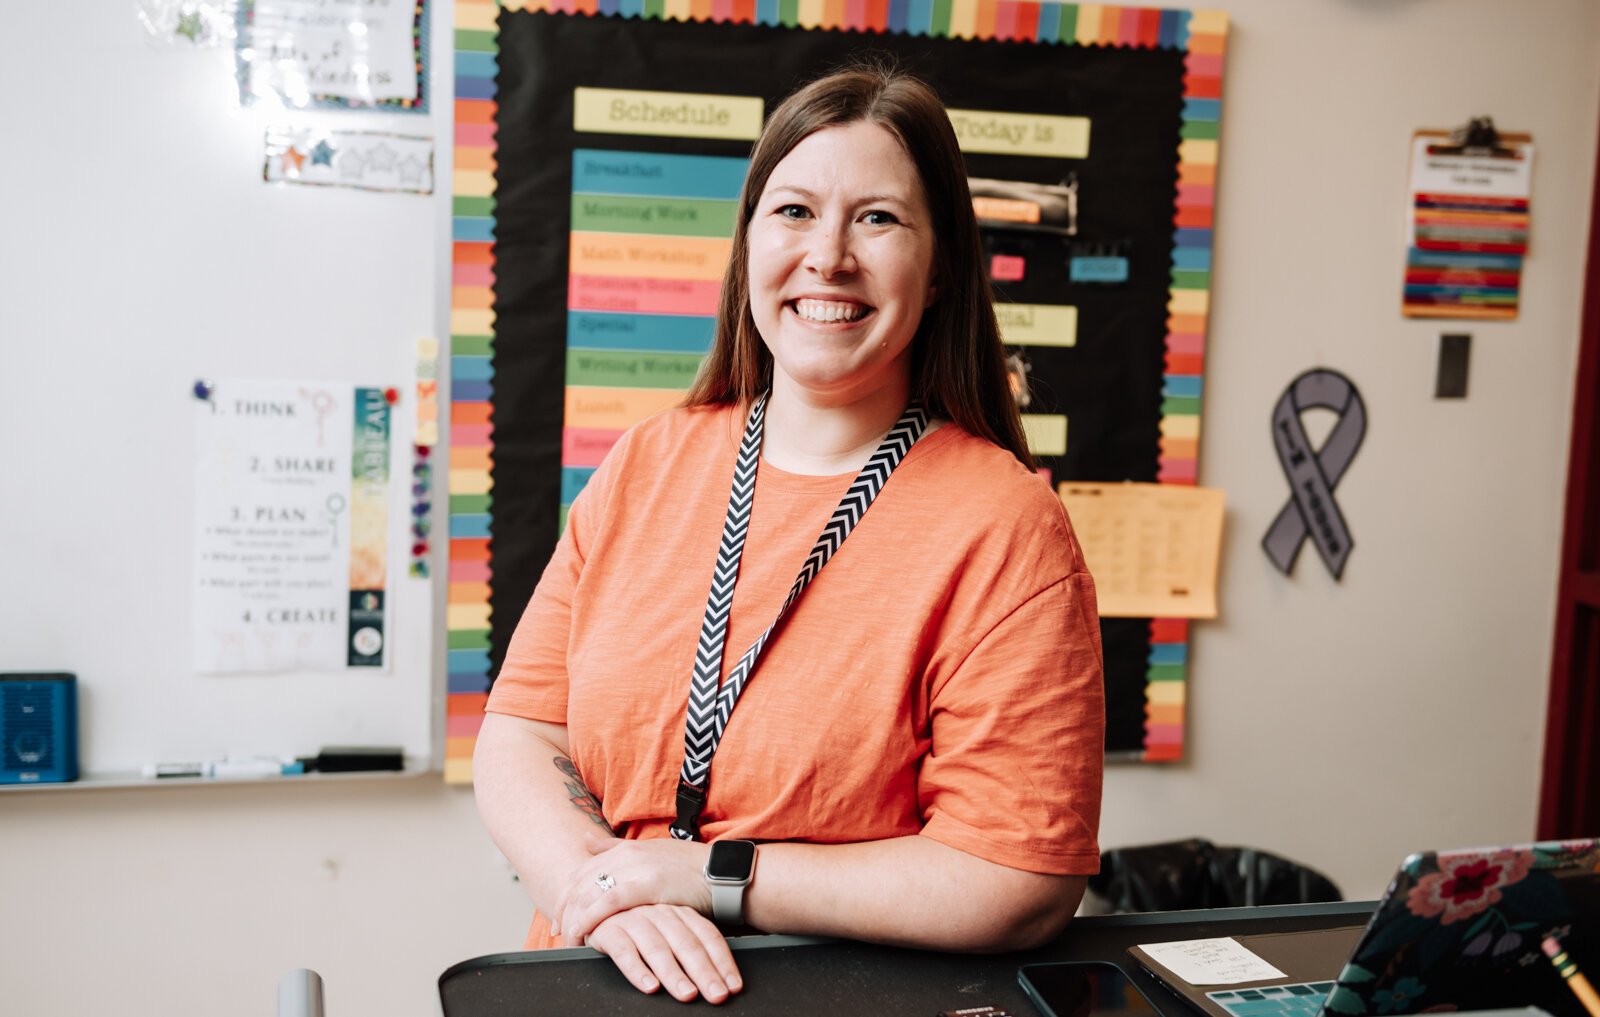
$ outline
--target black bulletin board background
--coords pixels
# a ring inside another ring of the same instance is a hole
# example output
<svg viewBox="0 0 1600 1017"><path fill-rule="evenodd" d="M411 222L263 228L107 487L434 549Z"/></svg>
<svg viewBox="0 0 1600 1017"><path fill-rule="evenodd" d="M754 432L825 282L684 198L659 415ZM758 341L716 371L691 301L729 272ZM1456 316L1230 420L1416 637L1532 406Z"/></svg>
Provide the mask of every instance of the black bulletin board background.
<svg viewBox="0 0 1600 1017"><path fill-rule="evenodd" d="M1041 461L1058 481L1156 480L1165 328L1182 101L1183 54L1176 50L999 42L503 11L499 19L496 225L491 673L497 673L509 639L557 538L564 377L572 149L585 148L748 157L747 142L574 133L571 94L575 86L764 96L769 109L801 83L861 52L889 55L933 85L950 108L1090 117L1090 156L1083 160L968 154L969 175L1052 185L1075 171L1080 188L1079 243L1085 251L1113 248L1130 256L1130 279L1117 286L1071 285L1067 280L1068 242L1060 238L987 231L991 251L1026 254L1029 273L1022 283L996 285L999 300L1078 306L1078 344L1070 348L1027 347L1032 413L1065 413L1069 419L1068 453ZM1148 619L1105 619L1102 624L1107 665L1108 752L1138 752L1144 746L1145 684L1151 632Z"/></svg>

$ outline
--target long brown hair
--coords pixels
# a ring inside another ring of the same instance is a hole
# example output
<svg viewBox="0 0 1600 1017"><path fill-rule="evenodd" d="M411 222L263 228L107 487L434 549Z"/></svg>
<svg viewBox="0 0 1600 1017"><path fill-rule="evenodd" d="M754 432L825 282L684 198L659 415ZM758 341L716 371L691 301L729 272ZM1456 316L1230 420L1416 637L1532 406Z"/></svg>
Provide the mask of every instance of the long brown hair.
<svg viewBox="0 0 1600 1017"><path fill-rule="evenodd" d="M1025 467L1034 468L1011 387L982 257L963 158L947 113L934 91L921 80L886 64L857 64L819 78L792 94L774 111L754 149L742 191L730 262L724 277L714 343L685 401L686 406L718 405L751 400L772 385L773 360L755 326L750 307L748 229L757 203L775 166L803 139L822 129L866 120L894 135L917 168L934 224L936 301L924 314L912 347L911 393L932 415L946 418L970 432L1010 451Z"/></svg>

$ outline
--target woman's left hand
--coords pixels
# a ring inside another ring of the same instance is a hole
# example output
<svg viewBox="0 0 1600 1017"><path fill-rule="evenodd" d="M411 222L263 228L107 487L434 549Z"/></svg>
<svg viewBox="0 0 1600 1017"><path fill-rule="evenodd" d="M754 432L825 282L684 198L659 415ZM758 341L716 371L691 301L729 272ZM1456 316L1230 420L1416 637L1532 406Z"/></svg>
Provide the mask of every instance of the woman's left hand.
<svg viewBox="0 0 1600 1017"><path fill-rule="evenodd" d="M552 934L563 936L569 945L579 945L598 924L614 914L645 904L670 904L690 907L709 918L712 912L710 891L704 877L704 867L709 854L708 844L665 838L625 840L590 832L584 840L591 857L573 873L572 882L555 907ZM601 885L610 881L609 890Z"/></svg>

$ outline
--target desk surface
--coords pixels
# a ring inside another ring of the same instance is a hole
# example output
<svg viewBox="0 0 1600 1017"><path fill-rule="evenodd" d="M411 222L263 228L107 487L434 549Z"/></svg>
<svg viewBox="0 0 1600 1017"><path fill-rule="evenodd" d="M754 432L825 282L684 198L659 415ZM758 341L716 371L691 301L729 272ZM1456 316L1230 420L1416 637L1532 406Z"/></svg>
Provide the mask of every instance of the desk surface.
<svg viewBox="0 0 1600 1017"><path fill-rule="evenodd" d="M846 941L782 936L754 936L730 940L745 981L745 990L718 1008L696 1000L701 1011L767 1015L868 1014L878 1017L932 1017L937 1011L991 1004L1023 1017L1037 1014L1018 985L1015 973L1021 964L1065 960L1101 960L1119 963L1164 1014L1187 1017L1194 1012L1134 964L1125 949L1139 943L1365 925L1376 902L1341 903L1077 918L1059 940L1033 952L992 955L960 955L896 949ZM438 979L445 1017L534 1017L541 1015L632 1015L682 1013L683 1006L664 993L647 996L630 987L608 959L586 948L488 955L453 966Z"/></svg>

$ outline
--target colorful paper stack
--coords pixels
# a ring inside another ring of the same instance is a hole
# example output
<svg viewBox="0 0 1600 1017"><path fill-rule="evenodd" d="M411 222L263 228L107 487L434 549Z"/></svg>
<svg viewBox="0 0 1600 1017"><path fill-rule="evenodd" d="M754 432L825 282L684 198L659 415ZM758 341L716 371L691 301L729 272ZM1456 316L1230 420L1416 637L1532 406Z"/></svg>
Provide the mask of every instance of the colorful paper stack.
<svg viewBox="0 0 1600 1017"><path fill-rule="evenodd" d="M746 159L581 149L574 151L565 413L562 460L561 523L564 529L567 509L622 432L642 419L680 403L711 344L721 281L729 257L738 197L747 165Z"/></svg>
<svg viewBox="0 0 1600 1017"><path fill-rule="evenodd" d="M1416 243L1408 253L1404 309L1407 316L1513 318L1517 315L1522 263L1527 247L1528 199L1469 198L1432 194L1416 194L1414 208Z"/></svg>

